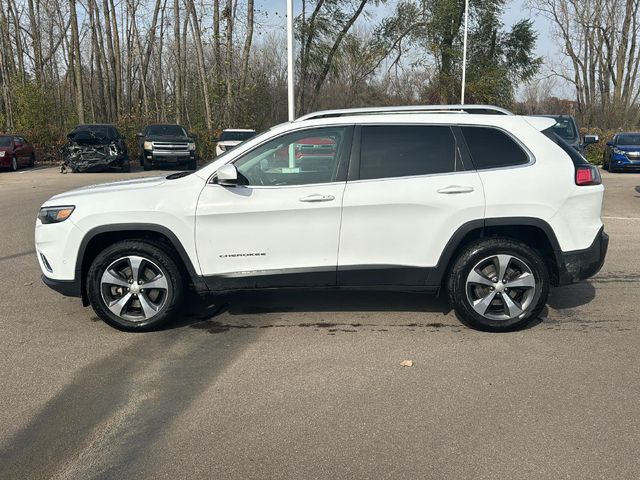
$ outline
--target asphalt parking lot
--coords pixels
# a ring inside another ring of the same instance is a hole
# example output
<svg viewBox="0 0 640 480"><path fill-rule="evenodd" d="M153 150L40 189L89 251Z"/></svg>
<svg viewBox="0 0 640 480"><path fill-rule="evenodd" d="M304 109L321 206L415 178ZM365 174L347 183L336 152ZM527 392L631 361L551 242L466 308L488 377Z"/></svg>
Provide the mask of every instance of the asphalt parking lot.
<svg viewBox="0 0 640 480"><path fill-rule="evenodd" d="M43 286L34 252L33 225L39 205L50 196L70 188L153 173L59 174L56 168L0 172L0 403L0 478L38 479L119 478L296 478L400 479L525 478L638 478L640 470L640 318L640 174L602 174L606 187L604 221L611 240L605 268L591 281L553 290L544 319L525 331L502 334L481 333L462 326L443 301L415 294L319 293L265 293L230 297L225 304L194 301L182 320L171 329L147 334L129 334L110 329L76 299L65 298ZM413 359L414 367L400 367L404 359Z"/></svg>

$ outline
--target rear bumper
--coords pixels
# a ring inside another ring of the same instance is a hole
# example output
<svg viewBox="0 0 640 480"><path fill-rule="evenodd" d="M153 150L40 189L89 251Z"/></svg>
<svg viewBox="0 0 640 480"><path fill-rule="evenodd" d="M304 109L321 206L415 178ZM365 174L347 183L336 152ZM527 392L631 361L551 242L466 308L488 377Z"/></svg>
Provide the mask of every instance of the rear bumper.
<svg viewBox="0 0 640 480"><path fill-rule="evenodd" d="M78 298L82 296L80 282L75 280L58 280L49 278L42 274L42 279L45 284L50 288L64 296L71 297L78 297Z"/></svg>
<svg viewBox="0 0 640 480"><path fill-rule="evenodd" d="M558 285L565 285L575 283L586 279L593 276L600 270L604 263L609 243L609 237L604 231L604 227L602 227L589 247L583 250L568 252L560 252L558 259Z"/></svg>

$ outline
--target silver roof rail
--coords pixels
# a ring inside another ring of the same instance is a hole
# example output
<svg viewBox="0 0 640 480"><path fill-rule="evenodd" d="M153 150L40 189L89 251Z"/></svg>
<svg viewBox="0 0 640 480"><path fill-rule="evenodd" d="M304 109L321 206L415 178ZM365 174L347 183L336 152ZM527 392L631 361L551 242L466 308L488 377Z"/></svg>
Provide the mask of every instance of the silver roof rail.
<svg viewBox="0 0 640 480"><path fill-rule="evenodd" d="M307 114L298 118L293 121L300 121L314 119L345 116L356 115L394 114L405 113L464 113L513 115L513 113L500 107L488 105L456 104L454 105L417 105L403 106L373 107L346 109L341 109L320 111Z"/></svg>

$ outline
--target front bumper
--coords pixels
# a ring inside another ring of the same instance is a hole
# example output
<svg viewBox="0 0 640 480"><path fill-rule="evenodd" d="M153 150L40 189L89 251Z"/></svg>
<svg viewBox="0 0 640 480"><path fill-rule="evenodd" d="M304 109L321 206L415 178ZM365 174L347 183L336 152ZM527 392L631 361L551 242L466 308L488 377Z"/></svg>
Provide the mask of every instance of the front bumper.
<svg viewBox="0 0 640 480"><path fill-rule="evenodd" d="M559 252L558 259L558 285L565 285L575 283L586 279L598 273L604 263L609 243L609 237L604 231L604 227L602 227L589 247L583 250L568 252Z"/></svg>
<svg viewBox="0 0 640 480"><path fill-rule="evenodd" d="M186 162L195 159L195 150L177 150L173 151L165 150L144 150L144 155L147 160L157 163L173 163Z"/></svg>
<svg viewBox="0 0 640 480"><path fill-rule="evenodd" d="M640 170L640 157L627 157L626 155L614 154L611 159L611 166L618 170Z"/></svg>
<svg viewBox="0 0 640 480"><path fill-rule="evenodd" d="M71 297L82 297L81 286L80 281L76 280L56 280L42 275L42 282L50 288L64 296Z"/></svg>

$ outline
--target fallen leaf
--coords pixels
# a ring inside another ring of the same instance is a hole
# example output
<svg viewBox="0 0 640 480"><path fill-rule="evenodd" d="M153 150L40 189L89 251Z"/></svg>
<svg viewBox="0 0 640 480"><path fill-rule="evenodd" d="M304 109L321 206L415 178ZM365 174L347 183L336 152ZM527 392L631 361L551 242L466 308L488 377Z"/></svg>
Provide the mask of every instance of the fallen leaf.
<svg viewBox="0 0 640 480"><path fill-rule="evenodd" d="M413 365L413 361L411 360L404 360L399 364L403 367L412 367Z"/></svg>
<svg viewBox="0 0 640 480"><path fill-rule="evenodd" d="M33 284L32 280L31 282L28 282L24 283L24 286L29 286L33 285Z"/></svg>

